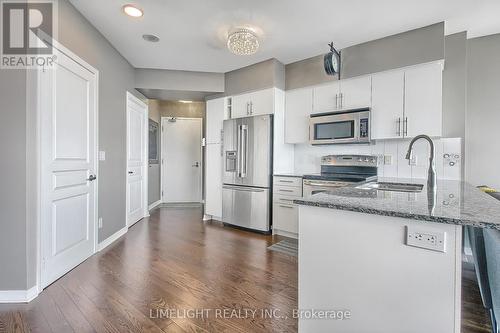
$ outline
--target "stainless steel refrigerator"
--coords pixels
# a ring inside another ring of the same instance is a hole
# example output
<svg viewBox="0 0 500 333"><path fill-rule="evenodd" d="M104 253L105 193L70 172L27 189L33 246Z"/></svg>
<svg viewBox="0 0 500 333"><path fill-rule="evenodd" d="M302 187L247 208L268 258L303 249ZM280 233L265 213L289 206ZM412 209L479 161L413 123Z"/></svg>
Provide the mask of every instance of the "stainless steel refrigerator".
<svg viewBox="0 0 500 333"><path fill-rule="evenodd" d="M269 232L271 228L271 193L272 175L273 119L272 115L262 115L235 119L225 120L223 126L223 146L224 154L222 200L222 219L224 223L261 232Z"/></svg>

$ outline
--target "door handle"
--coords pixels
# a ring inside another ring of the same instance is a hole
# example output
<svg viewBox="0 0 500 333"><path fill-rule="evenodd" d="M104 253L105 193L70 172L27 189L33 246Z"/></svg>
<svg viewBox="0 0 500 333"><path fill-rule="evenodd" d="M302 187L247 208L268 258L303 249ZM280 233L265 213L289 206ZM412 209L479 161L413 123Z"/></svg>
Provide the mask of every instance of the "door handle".
<svg viewBox="0 0 500 333"><path fill-rule="evenodd" d="M193 167L199 167L199 162L194 162L196 163L191 166Z"/></svg>
<svg viewBox="0 0 500 333"><path fill-rule="evenodd" d="M87 181L93 181L97 179L96 175L90 175L88 179L87 177Z"/></svg>
<svg viewBox="0 0 500 333"><path fill-rule="evenodd" d="M134 173L133 171L128 171L128 175L129 173L130 175Z"/></svg>

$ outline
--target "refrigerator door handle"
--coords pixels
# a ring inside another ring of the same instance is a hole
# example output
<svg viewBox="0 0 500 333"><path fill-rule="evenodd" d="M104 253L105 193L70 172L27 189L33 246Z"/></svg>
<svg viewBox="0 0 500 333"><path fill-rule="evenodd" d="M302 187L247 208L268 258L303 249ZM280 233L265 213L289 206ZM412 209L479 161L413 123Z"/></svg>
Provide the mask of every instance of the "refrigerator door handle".
<svg viewBox="0 0 500 333"><path fill-rule="evenodd" d="M237 143L237 167L236 174L237 172L237 177L241 177L241 135L241 125L238 125L237 128L237 139L236 137Z"/></svg>
<svg viewBox="0 0 500 333"><path fill-rule="evenodd" d="M239 177L244 178L247 176L248 164L248 126L246 125L241 125L241 131L242 145L241 143L242 149L242 153L241 151L242 157L241 170L240 172L241 176Z"/></svg>
<svg viewBox="0 0 500 333"><path fill-rule="evenodd" d="M258 192L258 193L266 191L264 190L266 189L256 188L251 188L239 186L223 185L223 188L237 191L252 192Z"/></svg>

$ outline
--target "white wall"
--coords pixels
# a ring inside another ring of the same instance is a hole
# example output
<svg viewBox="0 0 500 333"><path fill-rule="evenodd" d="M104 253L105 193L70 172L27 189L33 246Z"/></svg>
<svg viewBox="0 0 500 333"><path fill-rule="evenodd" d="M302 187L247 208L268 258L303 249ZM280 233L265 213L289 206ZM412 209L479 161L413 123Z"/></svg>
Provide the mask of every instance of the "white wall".
<svg viewBox="0 0 500 333"><path fill-rule="evenodd" d="M339 145L313 146L306 144L295 146L295 172L299 174L316 173L320 172L320 162L321 156L332 154L350 154L373 155L379 156L379 177L392 177L422 179L427 178L429 147L427 141L419 141L415 143L413 155L417 158L417 166L410 166L405 158L408 147L411 140L381 140L369 145ZM443 158L444 154L461 155L461 138L434 139L435 147L435 161L437 176L441 179L461 179L461 163L459 158L454 166L449 165L450 160ZM392 158L392 165L383 165L383 155L390 155Z"/></svg>

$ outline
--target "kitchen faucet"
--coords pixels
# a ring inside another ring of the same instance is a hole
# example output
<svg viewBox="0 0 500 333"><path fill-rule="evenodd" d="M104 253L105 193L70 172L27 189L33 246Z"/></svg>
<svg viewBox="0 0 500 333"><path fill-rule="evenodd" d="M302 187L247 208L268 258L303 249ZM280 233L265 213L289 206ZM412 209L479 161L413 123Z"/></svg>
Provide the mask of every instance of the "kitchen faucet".
<svg viewBox="0 0 500 333"><path fill-rule="evenodd" d="M419 135L414 137L410 143L408 151L406 155L406 159L411 163L411 158L412 154L413 146L416 141L420 139L424 139L428 141L430 145L430 153L429 162L428 177L427 184L428 188L428 192L436 192L436 184L437 182L436 177L436 173L434 163L434 144L432 140L429 136L425 135Z"/></svg>

